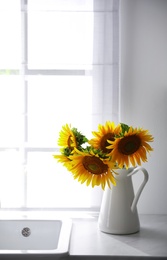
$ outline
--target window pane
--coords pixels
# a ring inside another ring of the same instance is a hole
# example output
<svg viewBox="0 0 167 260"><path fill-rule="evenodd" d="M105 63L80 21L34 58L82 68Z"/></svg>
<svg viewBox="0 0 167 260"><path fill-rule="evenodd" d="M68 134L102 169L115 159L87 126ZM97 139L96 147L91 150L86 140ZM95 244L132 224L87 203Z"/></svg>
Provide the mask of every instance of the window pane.
<svg viewBox="0 0 167 260"><path fill-rule="evenodd" d="M94 4L94 0L67 0L69 1L65 0L28 0L28 9L31 10L43 10L47 11L51 10L62 11L92 11L93 9ZM104 2L104 0L99 0L102 2Z"/></svg>
<svg viewBox="0 0 167 260"><path fill-rule="evenodd" d="M0 151L0 193L1 207L7 207L11 208L16 207L21 207L23 204L23 186L24 188L23 181L23 173L20 162L20 156L19 152L14 149L4 151Z"/></svg>
<svg viewBox="0 0 167 260"><path fill-rule="evenodd" d="M20 10L20 0L0 0L0 9L3 10L9 10L16 11Z"/></svg>
<svg viewBox="0 0 167 260"><path fill-rule="evenodd" d="M66 171L64 167L56 161L53 157L53 153L39 152L29 152L28 155L27 190L27 203L28 207L90 207L91 201L91 194L92 188L85 186L87 185L82 185L75 180L73 178L70 172Z"/></svg>
<svg viewBox="0 0 167 260"><path fill-rule="evenodd" d="M31 10L45 10L49 11L53 10L60 11L105 11L109 12L108 11L118 10L118 1L108 0L62 0L28 0L28 9Z"/></svg>
<svg viewBox="0 0 167 260"><path fill-rule="evenodd" d="M63 69L67 68L74 69L74 68L81 69L85 67L85 64L92 64L93 52L93 13L89 12L45 12L29 11L28 16L28 65L30 69ZM77 63L80 67L76 66Z"/></svg>
<svg viewBox="0 0 167 260"><path fill-rule="evenodd" d="M19 5L20 1L12 0L3 1L1 0L0 3L0 22L1 26L0 35L0 69L10 68L11 69L15 69L20 67L21 51L21 20L20 7Z"/></svg>
<svg viewBox="0 0 167 260"><path fill-rule="evenodd" d="M7 144L10 148L12 146L16 146L20 145L21 130L22 131L24 130L23 129L21 125L23 119L22 110L22 97L23 99L21 88L20 81L19 77L15 76L11 76L7 77L5 76L1 76L0 79L0 120L1 124L0 131L0 147L7 146Z"/></svg>
<svg viewBox="0 0 167 260"><path fill-rule="evenodd" d="M60 76L56 77L48 77L43 77L33 78L29 80L28 91L28 138L29 144L38 146L55 147L57 144L58 134L62 126L67 123L71 123L75 127L81 130L84 134L91 133L91 129L92 97L92 78L84 76L68 76L64 77Z"/></svg>
<svg viewBox="0 0 167 260"><path fill-rule="evenodd" d="M28 46L28 60L30 69L82 69L91 68L89 64L104 64L113 63L113 35L115 28L113 22L114 6L112 1L74 1L70 0L69 2L55 0L47 1L45 0L41 2L35 1L29 1L28 24L28 40L29 38Z"/></svg>

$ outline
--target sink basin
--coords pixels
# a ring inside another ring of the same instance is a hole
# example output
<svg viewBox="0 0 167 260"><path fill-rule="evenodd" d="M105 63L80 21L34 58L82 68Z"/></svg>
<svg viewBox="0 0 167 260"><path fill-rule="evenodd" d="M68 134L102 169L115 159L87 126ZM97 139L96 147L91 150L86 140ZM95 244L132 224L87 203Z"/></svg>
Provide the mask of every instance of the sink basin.
<svg viewBox="0 0 167 260"><path fill-rule="evenodd" d="M32 260L32 254L37 256L41 255L43 260L44 255L51 257L60 256L68 255L70 238L71 231L72 225L72 221L69 219L54 219L50 220L28 219L9 219L5 220L0 219L0 259L4 255L9 255L11 260L12 255L18 258L18 255L21 255L21 259L24 259L24 255L26 255L26 260L29 254Z"/></svg>

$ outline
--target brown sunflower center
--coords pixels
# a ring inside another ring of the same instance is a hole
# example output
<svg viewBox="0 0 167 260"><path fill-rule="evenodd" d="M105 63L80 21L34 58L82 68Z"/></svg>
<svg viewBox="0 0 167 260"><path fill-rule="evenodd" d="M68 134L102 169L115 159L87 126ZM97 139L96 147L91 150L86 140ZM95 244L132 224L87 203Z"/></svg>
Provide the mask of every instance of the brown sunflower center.
<svg viewBox="0 0 167 260"><path fill-rule="evenodd" d="M114 134L110 133L105 134L102 138L101 137L100 146L101 150L105 153L109 153L112 149L107 149L106 147L110 145L107 140L114 141L115 137L114 139Z"/></svg>
<svg viewBox="0 0 167 260"><path fill-rule="evenodd" d="M101 161L100 158L93 156L86 156L83 158L83 162L82 162L84 167L89 173L99 175L99 174L103 174L107 172L108 168L108 166Z"/></svg>
<svg viewBox="0 0 167 260"><path fill-rule="evenodd" d="M127 136L121 139L118 145L118 149L120 153L127 155L130 155L134 153L138 150L141 145L141 140L137 135L133 135L131 136Z"/></svg>

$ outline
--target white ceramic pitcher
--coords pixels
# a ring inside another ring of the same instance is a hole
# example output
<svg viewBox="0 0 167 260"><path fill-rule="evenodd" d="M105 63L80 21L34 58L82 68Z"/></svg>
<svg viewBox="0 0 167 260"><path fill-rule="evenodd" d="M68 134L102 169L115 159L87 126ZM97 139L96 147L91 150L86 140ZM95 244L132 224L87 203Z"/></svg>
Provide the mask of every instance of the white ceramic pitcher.
<svg viewBox="0 0 167 260"><path fill-rule="evenodd" d="M140 230L140 226L138 214L137 209L137 203L143 189L148 180L148 173L145 168L141 167L134 167L136 168L123 169L115 170L119 174L115 176L117 180L117 185L110 189L106 186L103 197L100 211L98 223L99 225L99 229L104 232L114 234L130 234L138 232ZM142 171L144 175L144 179L137 192L135 196L131 176L139 171Z"/></svg>

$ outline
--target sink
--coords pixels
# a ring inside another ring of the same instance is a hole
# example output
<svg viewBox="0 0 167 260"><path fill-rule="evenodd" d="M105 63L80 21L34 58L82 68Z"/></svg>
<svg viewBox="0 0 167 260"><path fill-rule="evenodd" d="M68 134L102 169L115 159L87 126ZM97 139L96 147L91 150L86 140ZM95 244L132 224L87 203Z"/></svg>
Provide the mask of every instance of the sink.
<svg viewBox="0 0 167 260"><path fill-rule="evenodd" d="M68 255L69 249L70 237L72 225L72 221L69 219L51 219L47 220L35 219L0 219L0 260L3 254L6 260L7 255L12 259L18 259L20 254L21 259L28 259L27 254L32 260L32 255L39 257L40 255L43 260L45 255L47 260L47 257L56 259L55 256L59 257L63 256Z"/></svg>

